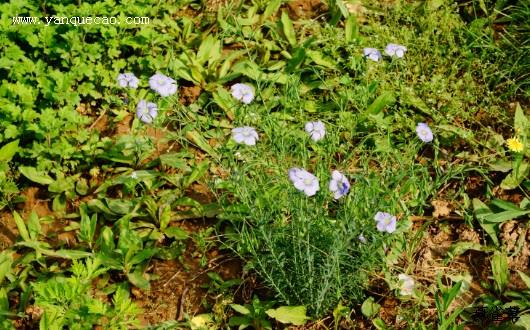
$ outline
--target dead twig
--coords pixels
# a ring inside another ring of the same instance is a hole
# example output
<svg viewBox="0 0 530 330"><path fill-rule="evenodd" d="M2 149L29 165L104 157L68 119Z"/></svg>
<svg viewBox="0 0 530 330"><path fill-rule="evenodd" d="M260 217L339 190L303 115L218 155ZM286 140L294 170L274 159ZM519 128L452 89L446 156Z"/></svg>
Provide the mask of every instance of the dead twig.
<svg viewBox="0 0 530 330"><path fill-rule="evenodd" d="M446 220L453 221L460 221L464 220L464 217L460 216L448 216L437 218L436 218L432 216L410 216L410 220L414 222L417 222L429 220L437 220L442 221Z"/></svg>

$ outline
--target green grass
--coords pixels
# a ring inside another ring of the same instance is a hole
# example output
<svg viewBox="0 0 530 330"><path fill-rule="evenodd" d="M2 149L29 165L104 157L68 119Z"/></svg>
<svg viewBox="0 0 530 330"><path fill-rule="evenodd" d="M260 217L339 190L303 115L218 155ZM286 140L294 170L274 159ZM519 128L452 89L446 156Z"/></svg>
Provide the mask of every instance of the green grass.
<svg viewBox="0 0 530 330"><path fill-rule="evenodd" d="M367 291L377 278L386 281L377 288L380 295L395 295L399 302L398 312L411 329L456 329L467 317L449 308L460 286L454 281L416 278L417 288L411 297L401 297L398 274L416 275L415 257L431 222L413 232L410 217L431 213L431 200L450 199L456 213L481 234L481 245L471 247L486 253L506 248L499 240L500 225L513 218L526 221L528 207L528 121L524 114L524 99L528 94L528 4L479 1L426 1L366 2L361 19L347 14L341 1L329 1L330 11L315 19L291 20L283 1L252 1L230 2L218 12L205 12L205 1L137 2L129 8L136 15L157 17L148 28L53 26L46 30L3 23L8 32L0 41L4 65L14 65L0 87L0 151L0 210L12 212L21 237L0 256L0 325L7 327L33 304L43 309L42 330L51 321L71 327L115 322L117 327L135 323L139 312L126 292L133 286L147 290L150 286L150 259L181 260L189 241L200 267L208 274L208 252L218 244L241 257L245 272L255 273L266 289L251 301L233 301L237 283L209 274L216 301L211 313L159 326L200 328L199 323L209 323L211 329L237 324L304 323L306 309L312 320L341 317L348 321L350 309L358 311L363 301L370 301L372 312L362 311L378 328L387 327L375 311L382 298ZM491 265L494 283L482 285L490 293L474 302L527 304L527 292L517 294L507 289L505 254L495 253ZM177 96L161 99L148 87L147 79L157 71L177 79L179 86L200 86L201 94L193 104L183 105ZM135 111L140 98L157 103L160 113L153 126L164 138L156 140L141 121L133 118L130 132L118 137L111 131ZM50 217L17 216L20 191L36 185L54 212ZM293 166L308 170L319 178L320 190L311 198L296 190L287 174ZM77 244L68 248L43 235L41 224L51 224L53 219L69 223L63 231L76 232ZM51 13L72 15L84 11L122 13L127 7L107 3L48 7ZM362 56L365 46L383 50L389 42L407 46L404 58L388 58L375 63ZM191 234L178 227L179 221L216 217L219 241L212 240L213 227ZM352 186L347 196L335 201L328 188L332 170L341 170ZM237 145L230 135L231 128L254 126L260 136L256 146ZM373 217L379 210L398 216L398 230L391 234L377 232ZM12 14L41 15L41 8L30 0L4 5L3 19ZM254 86L257 97L245 106L230 95L230 85L240 82ZM114 79L118 72L133 71L142 81L138 90L117 89ZM323 140L314 143L304 130L305 122L321 120L327 132ZM190 194L196 182L208 185L217 198L203 205ZM422 143L414 129L419 122L427 122L435 134L433 143ZM464 183L471 176L484 176L484 190L470 197ZM499 186L527 198L516 204L496 199ZM518 135L525 148L523 152L505 151L505 139ZM106 136L87 127L103 115L108 122ZM158 155L155 146L168 144L168 154ZM514 115L507 103L522 100ZM492 171L503 172L501 180L487 178ZM458 246L451 250L456 256L471 248ZM181 11L187 4L198 11L191 15ZM421 309L437 309L428 320ZM61 45L69 40L80 40L67 49ZM36 43L35 35L47 42ZM362 233L368 243L358 241ZM104 304L95 296L106 296ZM73 283L73 292L64 283ZM272 308L287 305L294 309Z"/></svg>

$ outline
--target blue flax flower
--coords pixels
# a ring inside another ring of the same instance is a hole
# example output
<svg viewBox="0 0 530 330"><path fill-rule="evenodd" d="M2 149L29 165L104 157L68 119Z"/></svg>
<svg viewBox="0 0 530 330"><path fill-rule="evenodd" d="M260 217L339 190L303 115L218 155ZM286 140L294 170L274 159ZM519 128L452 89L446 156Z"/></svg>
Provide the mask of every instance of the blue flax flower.
<svg viewBox="0 0 530 330"><path fill-rule="evenodd" d="M158 109L155 103L144 101L146 100L140 100L140 101L137 106L137 117L143 122L149 124L156 118L158 110Z"/></svg>
<svg viewBox="0 0 530 330"><path fill-rule="evenodd" d="M427 124L425 123L419 123L416 127L416 132L418 136L422 141L427 143L432 141L433 139L433 134L431 130Z"/></svg>
<svg viewBox="0 0 530 330"><path fill-rule="evenodd" d="M384 212L377 212L374 218L377 224L376 226L378 231L383 232L391 233L395 231L397 223L396 222L396 217L388 213Z"/></svg>
<svg viewBox="0 0 530 330"><path fill-rule="evenodd" d="M232 136L234 140L238 143L242 143L251 146L255 145L257 140L259 139L258 134L254 128L247 126L243 126L245 127L240 127L232 129Z"/></svg>
<svg viewBox="0 0 530 330"><path fill-rule="evenodd" d="M124 88L129 87L135 89L138 87L139 79L132 73L124 73L118 75L117 80L120 87Z"/></svg>
<svg viewBox="0 0 530 330"><path fill-rule="evenodd" d="M324 137L326 132L324 124L320 121L315 121L317 122L309 122L305 124L305 131L310 135L311 139L316 142L320 140Z"/></svg>
<svg viewBox="0 0 530 330"><path fill-rule="evenodd" d="M345 195L349 192L350 186L348 179L341 173L339 171L335 170L332 173L332 178L329 183L329 190L334 193L334 199L338 199Z"/></svg>
<svg viewBox="0 0 530 330"><path fill-rule="evenodd" d="M166 97L174 94L177 92L177 88L176 81L169 77L159 73L155 73L149 80L149 84L151 88L158 93L163 97Z"/></svg>
<svg viewBox="0 0 530 330"><path fill-rule="evenodd" d="M391 56L395 56L399 58L403 58L404 55L407 50L407 49L405 46L397 44L389 43L386 47L384 52L385 52L386 55Z"/></svg>
<svg viewBox="0 0 530 330"><path fill-rule="evenodd" d="M383 58L381 54L380 51L374 48L364 48L363 51L364 56L368 58L373 61L378 61Z"/></svg>
<svg viewBox="0 0 530 330"><path fill-rule="evenodd" d="M245 104L249 104L253 101L254 97L254 90L252 86L245 84L241 83L237 83L232 86L231 87L232 96L241 102Z"/></svg>
<svg viewBox="0 0 530 330"><path fill-rule="evenodd" d="M289 171L289 178L293 183L296 189L303 192L308 196L314 196L319 189L319 185L318 178L309 172L303 169L299 168L291 168Z"/></svg>

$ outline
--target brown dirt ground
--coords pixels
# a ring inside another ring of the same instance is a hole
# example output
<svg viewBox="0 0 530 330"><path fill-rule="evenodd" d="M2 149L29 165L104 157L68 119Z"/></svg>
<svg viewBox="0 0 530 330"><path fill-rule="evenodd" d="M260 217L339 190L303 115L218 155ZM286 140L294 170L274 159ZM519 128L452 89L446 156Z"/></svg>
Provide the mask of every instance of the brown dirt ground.
<svg viewBox="0 0 530 330"><path fill-rule="evenodd" d="M159 278L151 283L150 291L132 290L136 302L144 311L141 320L143 325L155 324L171 320L184 320L185 315L192 315L207 311L204 307L205 303L213 304L214 298L207 295L207 290L200 287L210 281L206 272L216 272L225 280L242 278L240 261L215 249L207 252L208 262L207 267L201 267L199 263L200 255L193 254L193 245L190 241L187 247L182 262L176 260L164 261L155 260L150 268L150 272ZM201 223L185 222L181 227L189 232L197 232L212 225L205 222Z"/></svg>

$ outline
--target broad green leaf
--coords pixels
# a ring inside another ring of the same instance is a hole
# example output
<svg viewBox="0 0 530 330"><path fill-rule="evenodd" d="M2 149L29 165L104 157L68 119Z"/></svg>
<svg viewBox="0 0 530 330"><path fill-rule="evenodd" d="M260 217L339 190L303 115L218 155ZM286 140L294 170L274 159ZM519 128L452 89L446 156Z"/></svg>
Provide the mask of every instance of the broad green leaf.
<svg viewBox="0 0 530 330"><path fill-rule="evenodd" d="M400 103L411 106L419 110L425 114L431 117L435 118L433 113L431 109L427 106L423 100L417 96L415 94L413 90L408 88L406 88L401 91Z"/></svg>
<svg viewBox="0 0 530 330"><path fill-rule="evenodd" d="M530 277L523 272L518 270L517 271L523 281L527 287L527 289L530 289Z"/></svg>
<svg viewBox="0 0 530 330"><path fill-rule="evenodd" d="M214 324L214 320L212 314L201 314L194 316L190 321L190 326L191 330L203 330L216 329L211 326Z"/></svg>
<svg viewBox="0 0 530 330"><path fill-rule="evenodd" d="M488 215L493 214L493 213L488 206L477 198L474 198L473 201L472 200L475 216L478 218L483 218Z"/></svg>
<svg viewBox="0 0 530 330"><path fill-rule="evenodd" d="M132 273L128 273L127 276L128 279L132 284L141 289L147 290L150 287L148 279L147 281L140 272L134 272Z"/></svg>
<svg viewBox="0 0 530 330"><path fill-rule="evenodd" d="M498 226L496 223L492 223L485 220L486 216L494 215L492 211L490 210L488 206L478 199L474 198L472 202L474 210L475 217L476 217L480 225L483 229L491 238L496 246L500 245L497 237L498 233Z"/></svg>
<svg viewBox="0 0 530 330"><path fill-rule="evenodd" d="M30 237L26 226L24 221L16 211L14 211L13 214L14 219L18 230L20 235L24 241L30 241Z"/></svg>
<svg viewBox="0 0 530 330"><path fill-rule="evenodd" d="M489 164L491 170L494 171L504 172L508 172L513 169L512 165L513 166L511 161L503 160L498 160L494 162Z"/></svg>
<svg viewBox="0 0 530 330"><path fill-rule="evenodd" d="M495 251L491 261L492 272L498 293L503 293L508 283L509 275L507 256L503 253L499 251Z"/></svg>
<svg viewBox="0 0 530 330"><path fill-rule="evenodd" d="M513 169L503 180L500 185L501 189L510 190L517 188L521 183L528 175L530 171L530 165L526 162L522 162L519 166Z"/></svg>
<svg viewBox="0 0 530 330"><path fill-rule="evenodd" d="M474 135L472 131L464 128L458 127L453 125L449 125L439 124L441 125L437 125L437 128L453 133L463 139L469 142L471 142L473 138Z"/></svg>
<svg viewBox="0 0 530 330"><path fill-rule="evenodd" d="M131 214L135 208L135 202L131 200L121 199L116 199L106 198L106 202L110 211L116 214L120 215Z"/></svg>
<svg viewBox="0 0 530 330"><path fill-rule="evenodd" d="M135 254L127 263L131 266L138 264L146 260L151 258L158 252L158 248L147 248L149 249L144 249Z"/></svg>
<svg viewBox="0 0 530 330"><path fill-rule="evenodd" d="M306 306L283 306L276 309L270 309L265 312L270 317L275 319L280 322L285 324L304 325L307 321L309 319L306 315Z"/></svg>
<svg viewBox="0 0 530 330"><path fill-rule="evenodd" d="M261 20L263 22L270 16L275 13L276 13L279 8L281 4L282 0L270 0L262 15Z"/></svg>
<svg viewBox="0 0 530 330"><path fill-rule="evenodd" d="M336 69L336 67L335 63L332 58L328 56L324 56L321 52L310 50L306 50L307 54L309 58L318 65L319 65L332 69Z"/></svg>
<svg viewBox="0 0 530 330"><path fill-rule="evenodd" d="M377 318L372 321L374 326L379 330L387 330L388 328L383 320L379 318Z"/></svg>
<svg viewBox="0 0 530 330"><path fill-rule="evenodd" d="M232 66L233 61L237 58L240 57L246 53L246 50L238 50L240 51L235 51L231 52L228 56L226 56L224 61L219 70L218 73L219 78L223 78L228 74L229 70Z"/></svg>
<svg viewBox="0 0 530 330"><path fill-rule="evenodd" d="M212 94L214 102L223 110L224 110L227 116L230 120L234 120L235 118L232 109L235 108L236 104L235 100L230 93L221 87L219 87L216 92L213 92Z"/></svg>
<svg viewBox="0 0 530 330"><path fill-rule="evenodd" d="M520 329L530 329L530 314L527 313L520 316L520 317L515 324L515 326L518 326L522 328Z"/></svg>
<svg viewBox="0 0 530 330"><path fill-rule="evenodd" d="M88 184L86 179L80 177L76 183L75 191L80 195L83 196L87 195L89 188Z"/></svg>
<svg viewBox="0 0 530 330"><path fill-rule="evenodd" d="M482 251L487 251L490 249L480 244L466 241L462 241L451 245L448 251L448 258L453 258L462 254L469 250Z"/></svg>
<svg viewBox="0 0 530 330"><path fill-rule="evenodd" d="M3 251L0 255L0 285L1 285L6 275L11 272L11 268L13 260L12 254L7 251Z"/></svg>
<svg viewBox="0 0 530 330"><path fill-rule="evenodd" d="M20 140L16 140L6 144L0 148L0 162L9 162L12 158L18 151L19 149L18 145Z"/></svg>
<svg viewBox="0 0 530 330"><path fill-rule="evenodd" d="M392 92L388 91L384 91L378 96L366 110L365 113L368 114L376 115L382 111L384 107L389 106L395 103L397 101L396 100Z"/></svg>
<svg viewBox="0 0 530 330"><path fill-rule="evenodd" d="M115 213L108 208L101 200L97 199L92 199L87 202L87 204L88 206L91 211L96 212L104 213L110 215L115 215Z"/></svg>
<svg viewBox="0 0 530 330"><path fill-rule="evenodd" d="M162 165L168 166L173 168L185 170L188 168L187 163L187 161L182 156L182 154L178 153L167 153L165 154L161 154L159 157Z"/></svg>
<svg viewBox="0 0 530 330"><path fill-rule="evenodd" d="M32 181L43 185L49 185L55 182L51 177L46 174L41 173L37 171L34 167L21 166L20 168L19 166L19 171L27 178Z"/></svg>
<svg viewBox="0 0 530 330"><path fill-rule="evenodd" d="M219 158L219 156L217 152L209 145L207 141L201 134L194 130L186 132L186 138L197 146L202 150L207 153L211 156L215 158Z"/></svg>
<svg viewBox="0 0 530 330"><path fill-rule="evenodd" d="M211 35L208 35L202 42L199 48L197 55L197 59L200 64L203 65L208 61L209 66L210 65L221 58L220 41Z"/></svg>
<svg viewBox="0 0 530 330"><path fill-rule="evenodd" d="M160 229L163 230L166 228L169 223L171 219L171 209L170 205L166 205L164 206L159 208L159 217Z"/></svg>
<svg viewBox="0 0 530 330"><path fill-rule="evenodd" d="M305 60L306 56L306 51L304 47L299 47L295 48L292 54L292 56L287 63L285 70L288 73L292 72Z"/></svg>
<svg viewBox="0 0 530 330"><path fill-rule="evenodd" d="M176 239L177 240L183 240L188 238L188 233L184 230L178 227L174 226L172 227L166 228L164 231L164 233L167 237Z"/></svg>
<svg viewBox="0 0 530 330"><path fill-rule="evenodd" d="M250 314L250 310L246 307L238 304L230 304L231 307L237 312L243 315L245 315Z"/></svg>
<svg viewBox="0 0 530 330"><path fill-rule="evenodd" d="M203 176L205 175L208 169L210 164L209 162L205 160L195 166L189 176L186 177L183 183L183 188L186 188L194 182L198 180Z"/></svg>
<svg viewBox="0 0 530 330"><path fill-rule="evenodd" d="M281 18L281 22L283 30L283 32L287 40L293 48L297 43L296 36L292 21L290 19L286 11L282 11Z"/></svg>
<svg viewBox="0 0 530 330"><path fill-rule="evenodd" d="M74 191L75 187L75 183L79 177L79 175L75 175L77 176L64 178L65 177L59 177L53 182L49 184L48 190L49 192L60 193L70 191Z"/></svg>
<svg viewBox="0 0 530 330"><path fill-rule="evenodd" d="M229 319L229 326L233 327L236 326L240 326L236 329L241 330L245 329L250 326L252 321L249 317L243 316L234 316Z"/></svg>
<svg viewBox="0 0 530 330"><path fill-rule="evenodd" d="M367 318L371 318L378 314L379 311L381 306L377 303L375 301L373 297L368 297L363 303L361 307L362 314Z"/></svg>

